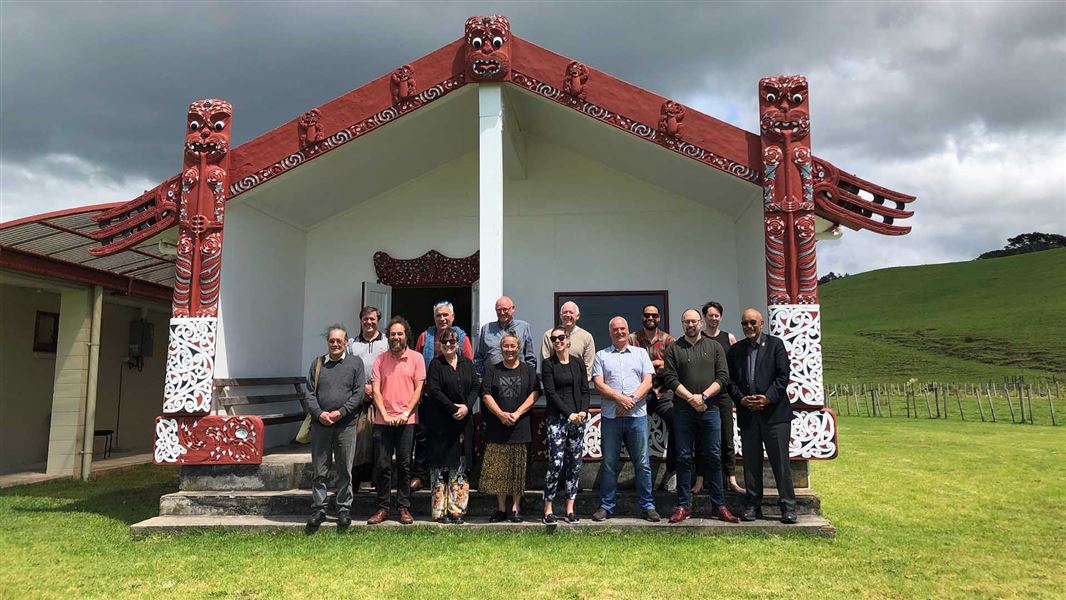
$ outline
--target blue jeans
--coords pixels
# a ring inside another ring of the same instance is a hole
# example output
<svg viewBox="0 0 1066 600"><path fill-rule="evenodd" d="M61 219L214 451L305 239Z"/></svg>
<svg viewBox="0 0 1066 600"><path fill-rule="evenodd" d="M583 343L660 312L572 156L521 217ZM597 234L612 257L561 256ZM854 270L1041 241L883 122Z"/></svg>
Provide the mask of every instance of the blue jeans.
<svg viewBox="0 0 1066 600"><path fill-rule="evenodd" d="M610 514L616 506L616 495L621 446L624 442L634 468L636 487L643 510L654 510L655 506L652 494L652 481L648 447L649 427L646 415L639 417L619 417L611 419L602 418L600 422L601 434L601 448L603 460L600 489L601 507Z"/></svg>
<svg viewBox="0 0 1066 600"><path fill-rule="evenodd" d="M694 448L698 439L702 456L701 461L707 468L706 478L713 509L724 506L724 491L722 465L720 461L721 421L718 410L713 408L700 413L693 409L686 401L675 401L674 414L674 435L677 446L677 502L679 507L691 508L691 490L694 460Z"/></svg>

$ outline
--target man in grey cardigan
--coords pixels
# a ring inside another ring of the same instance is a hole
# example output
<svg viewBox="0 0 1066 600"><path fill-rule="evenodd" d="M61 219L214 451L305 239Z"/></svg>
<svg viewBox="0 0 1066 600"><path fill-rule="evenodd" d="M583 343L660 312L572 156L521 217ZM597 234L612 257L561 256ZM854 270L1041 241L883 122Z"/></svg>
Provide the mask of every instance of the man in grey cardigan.
<svg viewBox="0 0 1066 600"><path fill-rule="evenodd" d="M362 360L347 353L347 332L342 325L332 325L327 332L327 354L315 358L311 365L308 376L308 409L311 416L311 449L313 473L312 492L312 513L307 525L317 527L325 521L326 483L331 452L337 476L338 527L348 527L351 523L350 511L353 498L351 472L355 449L357 415L364 398L365 375Z"/></svg>

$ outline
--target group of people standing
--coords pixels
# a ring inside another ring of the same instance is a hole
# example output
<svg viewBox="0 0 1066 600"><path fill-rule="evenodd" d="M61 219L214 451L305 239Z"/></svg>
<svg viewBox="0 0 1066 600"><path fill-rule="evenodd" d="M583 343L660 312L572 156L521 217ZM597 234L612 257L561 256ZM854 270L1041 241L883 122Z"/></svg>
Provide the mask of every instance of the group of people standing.
<svg viewBox="0 0 1066 600"><path fill-rule="evenodd" d="M719 329L723 307L715 302L684 311L681 322L685 335L677 340L659 328L659 307L644 306L641 330L631 333L624 317L609 321L610 346L596 352L593 336L577 325L581 310L571 301L560 307L559 324L542 335L539 373L530 324L514 318L516 305L506 295L495 302L497 320L482 326L475 348L468 335L454 324L454 307L446 301L434 306L434 322L409 349L410 327L404 317L392 317L383 334L378 329L380 310L365 306L360 313L361 333L350 340L340 324L327 330L327 353L313 360L308 378L313 476L311 527L325 522L326 483L331 456L337 472L338 526L351 525L352 479L356 417L364 410L373 414L374 480L379 508L366 522L377 525L390 517L392 483L395 478L399 522L412 524L411 494L428 474L432 492L431 518L439 522L464 523L469 496L468 467L464 444L472 445L472 413L480 400L485 445L478 489L498 498L490 522L520 522L532 434L530 411L542 393L546 402L548 460L544 488L544 524L580 521L575 509L593 386L601 396L600 423L602 460L599 508L591 515L594 522L609 519L615 510L621 449L624 444L632 463L643 518L660 521L653 495L649 451L649 410L662 417L671 432L664 483L676 480L677 503L669 522L678 523L690 517L693 490L705 484L711 496L711 517L730 522L740 521L724 505L725 484L744 496L743 520L761 519L763 447L765 443L781 496L782 522L796 523L795 502L787 460L791 410L786 393L790 366L781 340L762 333L762 316L754 308L743 311L744 342ZM732 420L735 402L744 452L744 489L736 483ZM560 495L566 506L558 517L555 502ZM393 479L393 456L399 473Z"/></svg>

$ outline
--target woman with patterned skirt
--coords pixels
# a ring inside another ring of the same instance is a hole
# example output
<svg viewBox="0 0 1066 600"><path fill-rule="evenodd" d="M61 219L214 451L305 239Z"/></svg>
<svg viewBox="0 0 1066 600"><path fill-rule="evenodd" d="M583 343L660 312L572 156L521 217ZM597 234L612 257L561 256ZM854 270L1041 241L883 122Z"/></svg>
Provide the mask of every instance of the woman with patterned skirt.
<svg viewBox="0 0 1066 600"><path fill-rule="evenodd" d="M557 522L552 503L561 483L564 487L566 498L566 520L574 524L579 520L574 510L574 504L579 488L580 469L582 464L584 435L590 402L590 393L585 365L580 359L571 360L569 353L569 338L564 328L559 327L552 330L549 335L554 354L542 363L542 379L544 392L547 402L548 460L544 492L544 523L549 526Z"/></svg>
<svg viewBox="0 0 1066 600"><path fill-rule="evenodd" d="M520 503L525 487L527 458L531 437L529 413L539 393L536 368L520 360L520 341L514 334L508 333L501 338L500 347L503 360L486 369L481 390L485 428L485 450L480 480L480 490L497 496L498 507L489 522L509 521L516 523L521 522ZM508 513L506 502L507 495L512 497L511 509Z"/></svg>
<svg viewBox="0 0 1066 600"><path fill-rule="evenodd" d="M441 354L430 361L427 376L428 395L424 410L426 435L427 463L430 469L432 492L431 517L438 522L463 523L469 497L469 487L461 455L462 446L461 437L466 427L477 392L473 363L458 352L458 332L450 326L440 333Z"/></svg>

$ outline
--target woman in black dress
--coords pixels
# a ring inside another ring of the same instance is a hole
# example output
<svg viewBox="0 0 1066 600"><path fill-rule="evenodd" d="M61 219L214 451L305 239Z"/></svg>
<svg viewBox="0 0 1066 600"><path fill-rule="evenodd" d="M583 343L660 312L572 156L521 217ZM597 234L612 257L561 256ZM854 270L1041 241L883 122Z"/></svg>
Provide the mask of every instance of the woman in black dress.
<svg viewBox="0 0 1066 600"><path fill-rule="evenodd" d="M427 377L428 398L424 409L427 451L427 464L431 471L432 501L431 514L434 521L461 524L467 508L469 488L461 455L461 436L466 427L477 392L473 363L458 352L458 332L450 327L440 333L441 354L430 361Z"/></svg>
<svg viewBox="0 0 1066 600"><path fill-rule="evenodd" d="M490 522L500 522L506 519L516 523L523 521L519 515L520 501L525 488L527 458L531 437L529 413L538 395L538 381L535 367L519 359L520 340L509 332L501 338L500 346L503 360L486 370L481 391L484 408L485 436L486 443L479 490L497 495L498 509L490 518ZM507 514L506 497L512 496L511 511Z"/></svg>
<svg viewBox="0 0 1066 600"><path fill-rule="evenodd" d="M553 350L552 356L542 362L542 381L547 404L548 459L544 491L544 523L550 525L556 522L552 504L560 486L564 488L566 500L566 520L571 523L579 522L573 507L579 488L579 479L583 456L583 443L590 402L590 391L584 363L578 358L572 358L569 353L570 341L565 329L560 327L552 330L549 335Z"/></svg>

